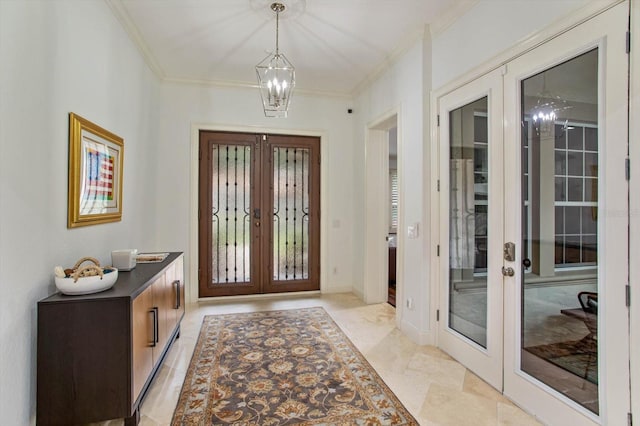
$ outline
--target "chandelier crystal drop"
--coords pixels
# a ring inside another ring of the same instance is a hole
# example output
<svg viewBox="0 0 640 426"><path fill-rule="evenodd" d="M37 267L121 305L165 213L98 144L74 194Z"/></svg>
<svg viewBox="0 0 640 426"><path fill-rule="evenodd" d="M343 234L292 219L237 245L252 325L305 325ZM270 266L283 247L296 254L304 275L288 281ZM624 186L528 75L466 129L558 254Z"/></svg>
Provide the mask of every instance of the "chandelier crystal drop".
<svg viewBox="0 0 640 426"><path fill-rule="evenodd" d="M287 117L289 104L293 90L295 86L295 68L284 54L280 53L279 48L279 14L286 9L282 3L272 3L271 8L276 14L276 45L275 52L269 55L255 67L259 85L264 111L266 117Z"/></svg>

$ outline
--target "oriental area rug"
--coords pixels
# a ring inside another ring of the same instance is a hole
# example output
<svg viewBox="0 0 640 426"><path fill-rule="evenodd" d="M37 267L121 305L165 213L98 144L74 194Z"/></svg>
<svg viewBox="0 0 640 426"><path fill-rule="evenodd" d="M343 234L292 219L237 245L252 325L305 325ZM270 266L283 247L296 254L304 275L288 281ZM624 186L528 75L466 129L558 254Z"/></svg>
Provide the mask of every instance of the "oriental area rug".
<svg viewBox="0 0 640 426"><path fill-rule="evenodd" d="M580 340L555 343L523 348L533 354L550 362L567 371L585 379L594 384L598 385L598 362L597 343L592 338L585 338Z"/></svg>
<svg viewBox="0 0 640 426"><path fill-rule="evenodd" d="M210 316L205 317L173 417L171 425L419 425L416 421L325 311L320 307L303 309Z"/></svg>

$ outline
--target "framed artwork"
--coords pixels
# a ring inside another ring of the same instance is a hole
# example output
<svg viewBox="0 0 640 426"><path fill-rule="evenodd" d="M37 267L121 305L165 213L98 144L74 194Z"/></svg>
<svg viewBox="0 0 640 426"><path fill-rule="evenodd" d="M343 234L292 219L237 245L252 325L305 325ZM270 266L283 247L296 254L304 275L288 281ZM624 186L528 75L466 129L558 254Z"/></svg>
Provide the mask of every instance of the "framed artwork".
<svg viewBox="0 0 640 426"><path fill-rule="evenodd" d="M69 113L69 169L68 192L68 220L67 227L71 228L120 221L122 216L122 198L124 142L122 138L73 113Z"/></svg>

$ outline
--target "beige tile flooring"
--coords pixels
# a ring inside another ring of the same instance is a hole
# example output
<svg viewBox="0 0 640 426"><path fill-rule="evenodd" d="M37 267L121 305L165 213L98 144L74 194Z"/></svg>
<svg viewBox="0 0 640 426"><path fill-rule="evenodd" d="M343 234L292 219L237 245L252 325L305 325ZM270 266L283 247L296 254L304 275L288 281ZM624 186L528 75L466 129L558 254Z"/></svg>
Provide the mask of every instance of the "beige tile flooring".
<svg viewBox="0 0 640 426"><path fill-rule="evenodd" d="M395 309L387 304L366 305L353 294L330 294L322 295L267 298L219 303L202 303L188 307L181 326L181 336L171 348L142 405L140 426L169 425L200 328L204 315L322 306L353 342L422 426L540 425L535 419L524 412L452 358L433 346L420 346L413 343L395 327ZM101 423L110 426L122 424L121 420Z"/></svg>

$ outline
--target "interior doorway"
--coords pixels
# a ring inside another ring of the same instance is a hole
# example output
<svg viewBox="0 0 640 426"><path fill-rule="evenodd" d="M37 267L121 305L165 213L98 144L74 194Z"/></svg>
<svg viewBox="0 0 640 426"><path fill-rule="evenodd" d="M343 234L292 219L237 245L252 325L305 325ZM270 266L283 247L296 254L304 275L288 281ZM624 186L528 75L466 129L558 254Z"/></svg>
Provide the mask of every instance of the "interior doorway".
<svg viewBox="0 0 640 426"><path fill-rule="evenodd" d="M200 297L239 295L279 292L320 290L320 139L316 137L201 131L199 145L199 293Z"/></svg>
<svg viewBox="0 0 640 426"><path fill-rule="evenodd" d="M400 310L403 304L395 302L402 300L402 235L396 231L401 229L401 172L401 133L398 126L398 114L393 112L370 125L367 132L366 149L366 206L365 229L365 281L363 297L366 303L381 303L392 302Z"/></svg>
<svg viewBox="0 0 640 426"><path fill-rule="evenodd" d="M398 151L397 136L398 130L396 126L388 130L388 151L389 155L388 160L388 168L389 182L388 186L389 202L389 231L387 240L388 244L388 294L387 303L396 307L397 256L398 213L399 198L398 177Z"/></svg>

